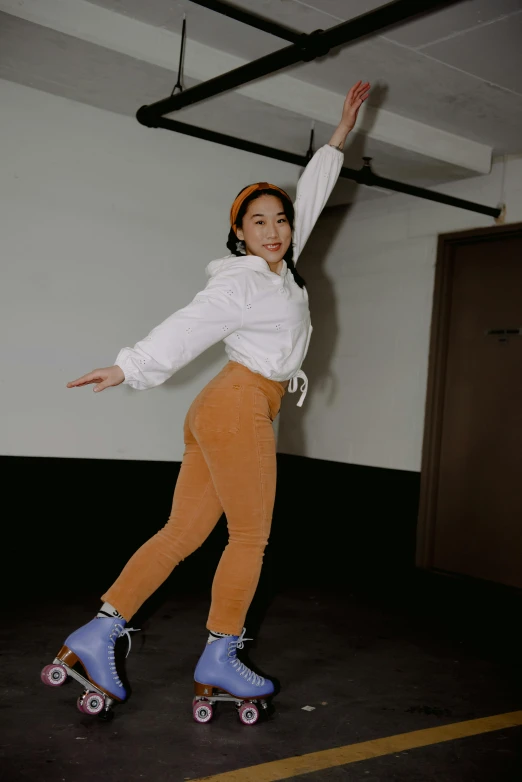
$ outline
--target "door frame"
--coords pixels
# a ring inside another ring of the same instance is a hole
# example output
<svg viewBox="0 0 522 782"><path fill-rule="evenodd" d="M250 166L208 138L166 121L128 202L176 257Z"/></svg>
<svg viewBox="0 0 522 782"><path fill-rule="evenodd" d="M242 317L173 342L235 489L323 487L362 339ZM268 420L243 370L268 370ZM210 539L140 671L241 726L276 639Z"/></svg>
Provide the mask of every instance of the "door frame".
<svg viewBox="0 0 522 782"><path fill-rule="evenodd" d="M446 377L452 283L455 259L455 249L459 244L468 243L472 239L477 242L490 241L502 236L517 235L522 236L522 222L507 225L497 226L440 234L438 239L434 286L428 366L428 372L421 467L421 477L416 548L416 567L433 569L436 507L443 415L444 390Z"/></svg>

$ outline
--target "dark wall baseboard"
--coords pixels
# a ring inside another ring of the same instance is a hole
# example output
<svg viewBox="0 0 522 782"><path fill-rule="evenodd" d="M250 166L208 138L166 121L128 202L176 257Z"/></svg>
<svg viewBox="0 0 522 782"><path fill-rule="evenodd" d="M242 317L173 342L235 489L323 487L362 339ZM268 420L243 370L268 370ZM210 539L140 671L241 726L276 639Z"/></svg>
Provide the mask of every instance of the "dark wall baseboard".
<svg viewBox="0 0 522 782"><path fill-rule="evenodd" d="M135 550L167 521L180 463L23 457L1 456L0 461L5 490L11 501L4 504L3 533L3 561L13 564L7 581L9 592L102 591L110 584ZM278 487L271 540L266 552L261 588L275 591L290 586L330 587L360 583L385 584L399 580L413 571L420 474L339 463L278 454ZM209 588L227 536L223 518L204 545L175 570L165 587L198 591Z"/></svg>
<svg viewBox="0 0 522 782"><path fill-rule="evenodd" d="M416 531L420 484L420 473L371 467L279 454L278 458L279 472L274 524L273 544L293 557L301 580L312 583L319 577L335 583L350 579L350 573L359 580L366 572L370 578L386 579L414 568Z"/></svg>

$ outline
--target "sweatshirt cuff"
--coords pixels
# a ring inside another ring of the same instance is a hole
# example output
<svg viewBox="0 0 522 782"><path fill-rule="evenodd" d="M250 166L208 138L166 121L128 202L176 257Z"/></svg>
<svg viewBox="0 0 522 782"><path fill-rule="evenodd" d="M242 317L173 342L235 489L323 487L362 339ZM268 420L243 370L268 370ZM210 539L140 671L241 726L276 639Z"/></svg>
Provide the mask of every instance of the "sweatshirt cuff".
<svg viewBox="0 0 522 782"><path fill-rule="evenodd" d="M118 354L114 363L115 366L119 366L123 372L125 378L123 382L125 384L129 384L131 373L132 375L132 365L130 357L126 349L122 349Z"/></svg>
<svg viewBox="0 0 522 782"><path fill-rule="evenodd" d="M326 148L333 151L333 153L336 153L344 158L344 150L340 150L337 146L330 144L328 144L324 146L326 147Z"/></svg>

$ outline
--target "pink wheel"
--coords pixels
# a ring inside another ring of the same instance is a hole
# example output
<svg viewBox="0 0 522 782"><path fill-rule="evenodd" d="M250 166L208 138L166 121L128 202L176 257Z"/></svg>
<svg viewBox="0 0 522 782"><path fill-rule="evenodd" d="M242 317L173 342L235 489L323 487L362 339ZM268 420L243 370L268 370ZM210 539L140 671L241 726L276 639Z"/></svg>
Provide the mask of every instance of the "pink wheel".
<svg viewBox="0 0 522 782"><path fill-rule="evenodd" d="M80 708L82 712L88 715L97 715L105 708L105 700L103 696L96 692L87 692L83 698L83 701Z"/></svg>
<svg viewBox="0 0 522 782"><path fill-rule="evenodd" d="M208 723L212 719L213 713L213 709L211 704L205 701L195 701L193 705L193 715L196 722L201 723Z"/></svg>
<svg viewBox="0 0 522 782"><path fill-rule="evenodd" d="M51 664L44 667L41 672L41 679L44 684L55 687L60 686L67 680L67 673L65 668L59 664Z"/></svg>
<svg viewBox="0 0 522 782"><path fill-rule="evenodd" d="M253 725L258 721L259 717L259 710L255 704L248 702L244 702L240 707L238 712L240 721L246 725Z"/></svg>

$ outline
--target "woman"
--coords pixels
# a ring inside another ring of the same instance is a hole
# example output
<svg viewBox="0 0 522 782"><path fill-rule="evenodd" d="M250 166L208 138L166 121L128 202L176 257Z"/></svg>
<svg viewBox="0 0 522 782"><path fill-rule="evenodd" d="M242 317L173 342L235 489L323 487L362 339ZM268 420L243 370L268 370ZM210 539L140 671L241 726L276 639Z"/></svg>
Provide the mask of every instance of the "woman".
<svg viewBox="0 0 522 782"><path fill-rule="evenodd" d="M236 649L243 647L245 617L258 583L264 551L269 535L276 487L276 451L272 424L286 389L294 393L302 379L300 406L306 394L307 380L300 368L307 352L311 331L307 291L294 266L337 180L342 166L344 143L369 92L369 84L356 83L344 101L341 121L331 140L314 155L299 181L295 208L286 192L269 183L257 183L242 190L232 206L227 246L232 254L208 264L209 283L188 306L172 315L132 349L123 348L112 367L95 370L68 384L69 389L94 383L95 393L125 382L137 390L157 386L213 344L223 339L230 362L201 392L190 407L184 426L185 451L168 524L137 551L110 589L102 596L104 602L96 618L70 635L51 666L47 666L41 674L47 684L61 684L76 663L81 663L88 681L78 679L99 694L84 701L83 710L92 713L103 708L103 696L122 702L127 694L117 672L114 657L115 639L130 631L124 627L146 599L163 583L175 566L203 543L224 511L230 536L215 575L208 623L209 639L195 671L196 695L221 690L238 700L262 698L273 693L273 682L255 674L236 658Z"/></svg>

